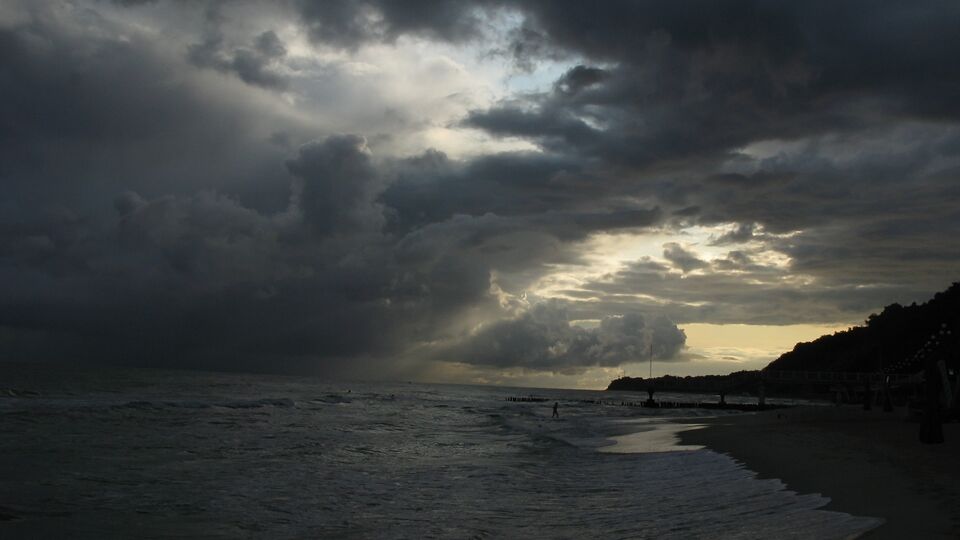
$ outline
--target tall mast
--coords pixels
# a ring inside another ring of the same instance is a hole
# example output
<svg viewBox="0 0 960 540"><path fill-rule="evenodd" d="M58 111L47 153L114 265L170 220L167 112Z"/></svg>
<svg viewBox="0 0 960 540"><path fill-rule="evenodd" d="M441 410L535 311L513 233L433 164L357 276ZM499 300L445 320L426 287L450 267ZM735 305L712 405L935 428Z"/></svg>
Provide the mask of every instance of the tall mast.
<svg viewBox="0 0 960 540"><path fill-rule="evenodd" d="M651 342L650 346L649 357L649 378L653 379L652 378L652 374L653 354L653 345Z"/></svg>

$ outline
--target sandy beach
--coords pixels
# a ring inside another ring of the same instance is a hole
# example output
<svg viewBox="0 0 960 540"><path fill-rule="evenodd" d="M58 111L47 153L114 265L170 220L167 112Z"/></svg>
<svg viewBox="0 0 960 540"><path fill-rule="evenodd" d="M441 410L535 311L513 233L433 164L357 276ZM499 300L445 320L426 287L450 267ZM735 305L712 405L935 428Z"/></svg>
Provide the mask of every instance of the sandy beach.
<svg viewBox="0 0 960 540"><path fill-rule="evenodd" d="M682 444L703 445L718 452L727 453L764 478L779 478L792 490L803 493L819 493L832 499L827 509L885 519L884 524L861 537L870 539L939 538L960 538L960 431L960 423L944 424L945 444L925 445L918 442L919 422L907 420L905 409L886 414L881 410L863 411L859 406L829 407L800 407L800 408L695 420L704 427L678 433Z"/></svg>

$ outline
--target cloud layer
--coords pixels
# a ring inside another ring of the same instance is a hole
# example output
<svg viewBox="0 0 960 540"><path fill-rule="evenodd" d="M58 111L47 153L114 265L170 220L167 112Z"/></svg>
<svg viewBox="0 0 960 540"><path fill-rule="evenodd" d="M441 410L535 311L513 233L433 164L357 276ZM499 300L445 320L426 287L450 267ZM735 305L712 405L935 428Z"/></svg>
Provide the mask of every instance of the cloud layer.
<svg viewBox="0 0 960 540"><path fill-rule="evenodd" d="M0 176L0 356L11 360L64 360L330 373L337 375L423 373L432 363L457 362L485 370L516 369L567 374L622 365L653 353L663 361L684 359L682 323L819 324L854 322L887 303L920 300L957 279L960 187L960 63L960 9L953 3L695 2L430 2L89 2L12 2L0 8Z"/></svg>

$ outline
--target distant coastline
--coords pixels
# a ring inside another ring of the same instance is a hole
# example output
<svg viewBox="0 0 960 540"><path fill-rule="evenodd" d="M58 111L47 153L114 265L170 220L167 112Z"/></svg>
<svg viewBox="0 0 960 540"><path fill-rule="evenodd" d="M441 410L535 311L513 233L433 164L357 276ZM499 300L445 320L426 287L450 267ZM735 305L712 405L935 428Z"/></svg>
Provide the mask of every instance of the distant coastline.
<svg viewBox="0 0 960 540"><path fill-rule="evenodd" d="M811 342L799 343L766 366L763 370L739 371L725 375L677 376L666 375L654 378L622 377L611 381L606 390L646 392L650 391L738 393L757 393L765 371L796 371L834 373L868 373L915 374L924 369L922 361L924 349L935 343L944 357L949 379L955 377L960 388L960 365L957 365L960 349L960 283L956 282L944 291L935 294L931 300L919 305L903 306L895 303L885 307L880 314L871 314L862 326L855 326L845 331L823 336ZM810 398L828 397L830 389L821 385L805 384L771 384L767 382L762 386L769 395Z"/></svg>
<svg viewBox="0 0 960 540"><path fill-rule="evenodd" d="M715 392L731 388L735 391L752 391L760 379L760 371L756 370L734 372L728 375L714 375L688 376L682 377L667 375L652 378L634 377L625 376L614 380L608 385L607 390L614 391L647 391L653 388L657 391L678 392L694 392L698 393Z"/></svg>

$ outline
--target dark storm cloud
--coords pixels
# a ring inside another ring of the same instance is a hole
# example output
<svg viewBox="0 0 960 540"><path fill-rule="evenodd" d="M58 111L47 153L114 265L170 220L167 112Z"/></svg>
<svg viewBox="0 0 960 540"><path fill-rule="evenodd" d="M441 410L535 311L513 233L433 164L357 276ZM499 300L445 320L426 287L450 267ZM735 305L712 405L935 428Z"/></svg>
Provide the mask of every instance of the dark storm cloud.
<svg viewBox="0 0 960 540"><path fill-rule="evenodd" d="M5 284L0 293L0 347L4 358L281 370L303 368L333 371L391 345L393 325L384 323L383 294L391 280L380 253L349 254L344 248L308 240L302 215L316 222L317 197L327 196L323 182L357 182L367 177L344 177L364 170L357 149L349 138L308 146L294 159L302 178L293 178L283 167L284 151L271 148L258 133L275 132L286 124L234 96L214 96L140 34L85 12L88 33L72 25L71 13L35 3L20 20L0 27L0 84L6 103L0 108L2 180L6 192L0 216L0 274ZM251 198L248 205L217 190L245 194L250 177L263 185L281 179L282 205ZM263 54L278 54L277 43L263 34L253 45ZM290 205L291 181L300 182L300 200ZM355 198L343 197L344 214L361 205ZM334 360L317 363L320 355Z"/></svg>
<svg viewBox="0 0 960 540"><path fill-rule="evenodd" d="M910 299L921 299L956 278L943 261L958 261L950 237L960 229L957 213L947 208L956 204L956 122L960 111L952 97L960 88L960 65L952 60L960 50L960 37L950 29L960 21L960 10L955 4L938 2L903 5L754 2L610 2L598 7L574 2L523 2L527 31L542 48L543 41L589 61L559 77L552 91L471 113L465 123L494 134L527 138L549 151L605 163L616 168L618 180L605 181L608 193L652 198L675 210L675 225L735 223L735 230L713 240L718 245L739 242L760 242L791 257L790 272L806 274L862 298L836 307L877 305L897 299L895 289ZM769 141L774 149L762 157L741 153L744 146ZM780 240L757 231L772 233L802 232ZM757 289L759 299L776 292Z"/></svg>
<svg viewBox="0 0 960 540"><path fill-rule="evenodd" d="M711 241L711 245L725 245L735 243L743 243L752 240L754 236L755 225L751 223L739 223L734 230L723 234L715 238Z"/></svg>
<svg viewBox="0 0 960 540"><path fill-rule="evenodd" d="M274 173L263 164L283 157L283 151L262 144L261 127L280 123L277 118L232 96L224 96L198 85L179 65L169 62L148 37L90 15L87 34L72 26L71 12L59 11L43 3L31 4L27 21L0 27L0 82L5 100L0 110L2 141L0 148L0 173L9 195L0 205L8 217L31 207L71 206L77 212L101 206L126 188L154 195L204 188L239 192L264 192L272 180L287 181L282 169ZM252 201L259 205L276 207L275 192Z"/></svg>
<svg viewBox="0 0 960 540"><path fill-rule="evenodd" d="M362 1L342 0L325 1L299 0L297 4L300 10L304 24L315 40L347 47L356 47L368 41L391 41L404 34L412 34L452 41L460 41L478 36L480 20L476 12L477 7L468 2L436 2L428 0L416 0L404 2L394 2L387 0L366 0Z"/></svg>
<svg viewBox="0 0 960 540"><path fill-rule="evenodd" d="M304 146L290 168L303 176L304 189L285 212L268 216L214 192L147 199L129 191L115 200L116 223L87 242L74 242L57 252L53 231L41 229L16 230L3 253L2 275L20 286L6 293L1 324L19 337L3 342L9 352L19 350L26 358L55 359L62 355L114 362L249 369L345 371L366 369L350 359L397 351L399 334L414 339L432 313L440 318L462 307L462 301L472 300L468 276L486 277L483 268L463 268L440 261L407 270L409 287L405 290L389 251L357 226L344 233L360 200L355 192L336 188L337 183L350 184L370 178L360 138L344 136ZM338 197L344 213L318 214L332 197ZM58 269L48 258L74 259L73 268ZM336 240L349 233L357 245ZM401 305L386 309L391 300Z"/></svg>
<svg viewBox="0 0 960 540"><path fill-rule="evenodd" d="M598 7L576 2L520 2L530 24L557 47L612 67L577 66L558 80L553 93L533 97L527 105L508 104L471 114L466 123L500 135L529 137L550 150L596 158L626 166L647 169L682 160L686 167L698 162L709 165L749 142L774 138L788 139L837 131L856 131L911 117L919 119L955 119L958 113L950 98L960 86L960 70L952 59L960 50L960 41L950 29L960 21L960 8L940 2L906 6L846 3L837 7L819 3L745 2L610 2ZM569 83L591 72L590 85Z"/></svg>
<svg viewBox="0 0 960 540"><path fill-rule="evenodd" d="M693 197L705 208L698 218L705 223L741 223L730 235L716 239L717 245L737 237L767 245L791 257L791 271L813 276L825 283L844 286L875 285L898 288L908 283L911 289L937 290L956 272L949 268L959 254L950 238L960 232L960 218L955 209L958 198L956 152L948 149L957 136L954 127L930 126L890 130L870 144L848 138L829 140L830 160L817 155L819 151L803 148L758 161L757 165L779 181L746 187L723 186L707 180ZM885 293L875 301L888 303L897 299ZM863 288L865 296L883 290ZM922 297L910 295L907 299L921 301ZM784 233L783 237L775 238L769 233Z"/></svg>
<svg viewBox="0 0 960 540"><path fill-rule="evenodd" d="M396 358L411 354L488 366L569 372L641 359L651 343L658 358L673 359L685 341L673 321L775 324L845 322L893 301L918 301L956 278L960 148L956 97L960 92L960 10L955 3L695 2L291 2L282 4L157 2L25 3L0 12L0 173L6 194L0 205L0 344L4 357L280 370L308 368L333 373L388 373ZM516 66L536 74L539 62L564 60L570 68L542 88L467 112L447 129L466 127L533 142L541 151L488 153L455 160L434 149L412 157L376 155L365 145L404 134L333 135L335 107L344 102L380 119L363 92L352 100L346 69L297 56L297 34L347 57L369 44L397 44L404 35L513 55ZM718 227L704 243L730 251L710 259L682 236L663 246L662 260L642 259L588 279L553 301L528 304L523 293L560 266L587 268L584 244L594 233L680 233L693 226ZM277 17L242 19L249 5ZM484 43L505 31L510 43ZM594 329L570 323L600 320ZM153 17L171 19L152 29ZM331 109L310 109L333 99Z"/></svg>
<svg viewBox="0 0 960 540"><path fill-rule="evenodd" d="M682 246L677 243L672 242L664 245L663 257L677 268L681 269L684 273L709 266L706 262L700 259L693 253L684 249Z"/></svg>
<svg viewBox="0 0 960 540"><path fill-rule="evenodd" d="M601 69L588 67L580 65L573 68L563 75L556 83L557 90L563 93L572 95L580 92L586 88L601 82L609 77L608 71Z"/></svg>
<svg viewBox="0 0 960 540"><path fill-rule="evenodd" d="M482 156L465 163L454 163L440 152L433 151L405 160L395 165L395 178L378 199L387 207L389 231L404 233L431 223L441 222L457 215L481 216L487 214L505 217L526 219L530 228L547 229L568 240L577 240L594 231L650 227L661 219L661 209L604 199L607 195L603 181L595 176L585 165L561 156L536 153L507 153Z"/></svg>
<svg viewBox="0 0 960 540"><path fill-rule="evenodd" d="M647 359L651 352L660 359L672 359L685 343L685 333L663 317L648 322L639 313L628 313L622 316L603 318L598 327L589 329L570 324L570 315L559 304L546 302L536 305L516 319L497 322L483 328L468 340L452 349L441 353L456 361L499 367L521 367L532 370L555 371L574 374L594 366L617 366L627 362Z"/></svg>
<svg viewBox="0 0 960 540"><path fill-rule="evenodd" d="M372 208L372 199L376 192L377 173L370 159L365 140L357 135L334 136L321 143L311 143L303 146L299 149L297 158L286 162L290 173L302 181L297 192L305 221L318 232L324 235L336 232L376 228L381 217L380 209Z"/></svg>
<svg viewBox="0 0 960 540"><path fill-rule="evenodd" d="M440 152L432 151L420 156L408 159L398 164L396 180L382 194L381 199L390 209L390 229L404 232L434 222L443 221L457 214L476 215L491 213L503 216L535 214L575 206L576 193L568 188L588 183L585 173L577 162L559 157L536 154L504 154L483 156L464 165L453 162Z"/></svg>
<svg viewBox="0 0 960 540"><path fill-rule="evenodd" d="M278 60L282 59L287 53L285 45L271 29L260 34L246 47L231 48L224 43L224 37L217 27L213 26L208 32L203 41L189 46L187 53L188 59L194 64L200 67L207 67L234 74L246 83L270 89L285 90L289 84L286 77L278 71ZM214 18L211 24L215 26L219 22Z"/></svg>

